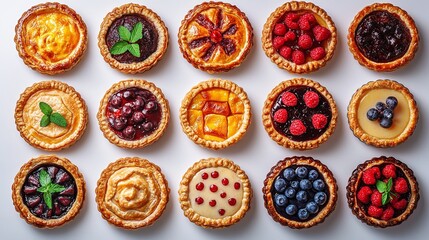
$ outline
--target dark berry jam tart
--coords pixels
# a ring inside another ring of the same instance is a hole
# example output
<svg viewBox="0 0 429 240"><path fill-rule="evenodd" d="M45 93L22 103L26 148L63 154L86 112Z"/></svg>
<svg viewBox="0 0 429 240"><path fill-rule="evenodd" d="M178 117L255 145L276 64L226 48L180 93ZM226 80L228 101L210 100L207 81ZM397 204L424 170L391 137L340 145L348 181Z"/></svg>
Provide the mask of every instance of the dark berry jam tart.
<svg viewBox="0 0 429 240"><path fill-rule="evenodd" d="M332 58L337 42L337 34L335 25L328 14L321 8L312 3L292 1L284 4L276 9L268 18L264 26L262 34L262 46L267 56L279 67L293 73L306 73L318 70L322 67Z"/></svg>
<svg viewBox="0 0 429 240"><path fill-rule="evenodd" d="M118 160L110 164L102 173L97 183L96 194L96 201L98 205L98 209L104 219L113 225L127 229L136 229L151 225L161 216L165 209L169 199L169 194L170 190L167 182L159 167L145 159L134 157L126 157Z"/></svg>
<svg viewBox="0 0 429 240"><path fill-rule="evenodd" d="M376 71L392 71L406 64L412 60L418 48L419 40L419 36L417 28L413 20L406 11L389 3L375 3L364 8L356 15L351 24L348 31L348 42L349 48L355 59L363 66Z"/></svg>
<svg viewBox="0 0 429 240"><path fill-rule="evenodd" d="M220 228L227 227L234 224L243 218L250 207L250 203L252 196L252 191L249 179L245 173L240 167L230 160L221 158L210 158L200 160L187 170L182 179L179 190L179 198L180 204L185 216L191 221L200 226L206 228Z"/></svg>
<svg viewBox="0 0 429 240"><path fill-rule="evenodd" d="M335 130L337 118L337 108L334 100L326 88L314 81L302 78L295 78L281 83L274 88L268 96L265 102L263 109L262 118L265 129L271 138L280 145L288 148L295 149L304 150L316 148L328 139Z"/></svg>
<svg viewBox="0 0 429 240"><path fill-rule="evenodd" d="M130 3L115 8L104 17L98 37L98 44L101 53L105 61L113 68L125 73L130 73L132 74L144 72L152 68L163 56L168 46L169 37L168 36L168 30L161 18L153 11L142 5Z"/></svg>
<svg viewBox="0 0 429 240"><path fill-rule="evenodd" d="M416 207L420 197L418 184L412 170L404 163L392 157L380 156L367 161L359 165L353 172L349 180L347 187L347 196L348 204L354 215L363 222L371 226L383 228L398 225L407 219L412 213Z"/></svg>
<svg viewBox="0 0 429 240"><path fill-rule="evenodd" d="M182 21L178 34L179 46L184 58L196 68L211 73L225 72L239 66L244 60L250 51L253 44L253 29L245 14L237 7L228 3L218 2L205 2L196 6L191 10L188 13Z"/></svg>
<svg viewBox="0 0 429 240"><path fill-rule="evenodd" d="M355 92L348 107L348 119L350 127L356 137L365 143L377 147L393 147L407 140L413 133L417 124L419 116L419 111L413 96L405 86L395 81L389 80L378 80L367 83Z"/></svg>
<svg viewBox="0 0 429 240"><path fill-rule="evenodd" d="M326 166L319 161L309 157L299 157L295 156L279 161L271 170L268 174L264 182L263 193L265 205L269 213L276 222L289 227L298 229L309 228L323 222L328 215L335 209L337 198L337 185L332 173Z"/></svg>
<svg viewBox="0 0 429 240"><path fill-rule="evenodd" d="M69 147L82 137L88 122L88 114L85 102L74 88L64 83L53 80L36 83L29 87L21 94L19 99L16 104L15 113L15 121L17 129L20 133L22 138L31 145L37 148L49 151L57 151Z"/></svg>
<svg viewBox="0 0 429 240"><path fill-rule="evenodd" d="M83 177L78 168L67 159L52 155L43 155L31 160L22 166L15 178L12 188L12 199L16 210L24 220L28 223L40 228L52 228L60 226L74 219L82 207L85 196L85 182Z"/></svg>

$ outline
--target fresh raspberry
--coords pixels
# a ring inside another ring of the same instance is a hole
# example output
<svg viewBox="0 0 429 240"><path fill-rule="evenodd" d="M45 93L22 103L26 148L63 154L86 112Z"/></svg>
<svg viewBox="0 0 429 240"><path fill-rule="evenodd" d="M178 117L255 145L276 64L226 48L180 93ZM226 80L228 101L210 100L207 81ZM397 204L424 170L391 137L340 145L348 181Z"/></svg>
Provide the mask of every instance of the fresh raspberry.
<svg viewBox="0 0 429 240"><path fill-rule="evenodd" d="M374 175L374 173L372 169L372 168L365 170L362 175L362 179L365 184L370 185L374 185L376 183L376 179Z"/></svg>
<svg viewBox="0 0 429 240"><path fill-rule="evenodd" d="M370 217L380 218L383 212L383 209L378 207L374 206L371 205L368 209L368 215L372 216Z"/></svg>
<svg viewBox="0 0 429 240"><path fill-rule="evenodd" d="M287 30L286 26L282 23L277 23L274 27L273 33L278 36L284 36Z"/></svg>
<svg viewBox="0 0 429 240"><path fill-rule="evenodd" d="M296 39L296 35L293 31L289 31L285 34L284 38L286 42L289 41L294 41Z"/></svg>
<svg viewBox="0 0 429 240"><path fill-rule="evenodd" d="M286 123L288 116L287 110L285 109L281 109L277 110L274 114L274 121L280 123Z"/></svg>
<svg viewBox="0 0 429 240"><path fill-rule="evenodd" d="M299 27L298 22L297 24L297 19L298 21L299 17L298 15L293 13L288 13L290 14L287 14L284 21L287 27L291 29L298 29Z"/></svg>
<svg viewBox="0 0 429 240"><path fill-rule="evenodd" d="M304 53L303 52L299 50L296 50L292 52L292 60L295 64L300 65L304 64L306 62Z"/></svg>
<svg viewBox="0 0 429 240"><path fill-rule="evenodd" d="M313 49L310 52L310 57L314 60L319 60L325 57L326 53L324 48L322 47L317 47Z"/></svg>
<svg viewBox="0 0 429 240"><path fill-rule="evenodd" d="M316 19L313 14L309 13L307 13L303 15L302 14L301 19L305 19L306 20L311 24L312 24L316 23Z"/></svg>
<svg viewBox="0 0 429 240"><path fill-rule="evenodd" d="M326 126L327 122L328 121L326 116L322 114L314 114L312 117L312 123L314 128L317 129L322 129Z"/></svg>
<svg viewBox="0 0 429 240"><path fill-rule="evenodd" d="M406 208L408 204L407 200L405 199L398 200L398 198L395 198L391 200L391 204L393 207L394 208L398 210L401 210Z"/></svg>
<svg viewBox="0 0 429 240"><path fill-rule="evenodd" d="M380 179L381 177L381 172L379 168L377 167L372 167L371 170L372 168L372 172L373 172L376 179Z"/></svg>
<svg viewBox="0 0 429 240"><path fill-rule="evenodd" d="M306 132L306 128L302 122L301 120L292 120L290 127L290 129L289 129L291 134L297 136L304 134Z"/></svg>
<svg viewBox="0 0 429 240"><path fill-rule="evenodd" d="M299 28L302 30L307 31L311 29L311 27L310 22L306 19L301 17L298 21Z"/></svg>
<svg viewBox="0 0 429 240"><path fill-rule="evenodd" d="M295 94L291 92L286 92L282 94L282 103L287 106L290 107L296 106L298 101L298 100Z"/></svg>
<svg viewBox="0 0 429 240"><path fill-rule="evenodd" d="M326 28L319 25L318 25L313 28L313 33L316 40L320 42L327 39L331 36L331 32Z"/></svg>
<svg viewBox="0 0 429 240"><path fill-rule="evenodd" d="M313 43L313 41L311 37L307 34L302 34L304 35L299 36L298 41L298 46L303 49L310 49L312 47Z"/></svg>
<svg viewBox="0 0 429 240"><path fill-rule="evenodd" d="M386 221L391 219L393 217L394 213L394 209L390 206L388 206L383 212L381 216L382 221L383 220L387 220Z"/></svg>
<svg viewBox="0 0 429 240"><path fill-rule="evenodd" d="M290 58L292 54L292 49L290 47L286 46L282 46L279 51L279 53L282 57L286 59L290 59Z"/></svg>
<svg viewBox="0 0 429 240"><path fill-rule="evenodd" d="M284 45L285 41L286 40L282 37L277 36L277 38L276 36L273 40L273 46L275 49L279 49Z"/></svg>
<svg viewBox="0 0 429 240"><path fill-rule="evenodd" d="M377 190L373 191L373 192L371 196L371 202L373 206L380 207L382 206L382 194Z"/></svg>
<svg viewBox="0 0 429 240"><path fill-rule="evenodd" d="M398 177L394 182L394 190L396 193L403 194L408 192L409 191L407 181L402 177Z"/></svg>
<svg viewBox="0 0 429 240"><path fill-rule="evenodd" d="M319 102L319 95L313 91L307 91L303 96L304 101L307 107L312 108L314 108L318 106Z"/></svg>
<svg viewBox="0 0 429 240"><path fill-rule="evenodd" d="M385 166L382 171L382 175L386 178L388 179L391 178L395 179L396 177L396 169L395 165L391 164L389 164Z"/></svg>
<svg viewBox="0 0 429 240"><path fill-rule="evenodd" d="M363 186L358 192L357 196L358 200L365 204L368 204L370 201L370 197L372 193L372 192L371 188L367 186Z"/></svg>

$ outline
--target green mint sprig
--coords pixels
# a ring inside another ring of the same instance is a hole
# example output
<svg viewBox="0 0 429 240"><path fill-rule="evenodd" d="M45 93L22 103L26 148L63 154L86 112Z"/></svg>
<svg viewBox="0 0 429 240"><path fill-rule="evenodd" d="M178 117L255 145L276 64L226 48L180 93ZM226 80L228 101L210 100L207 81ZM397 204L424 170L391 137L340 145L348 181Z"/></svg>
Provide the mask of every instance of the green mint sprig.
<svg viewBox="0 0 429 240"><path fill-rule="evenodd" d="M381 193L382 193L382 205L385 205L391 201L394 196L396 196L392 191L391 193L393 183L393 179L391 178L390 177L386 184L384 181L377 180L376 185L377 190Z"/></svg>
<svg viewBox="0 0 429 240"><path fill-rule="evenodd" d="M39 102L39 107L44 115L43 116L41 119L40 124L41 127L45 127L49 125L51 122L61 127L67 127L67 122L65 118L59 113L57 112L53 112L52 108L47 103L43 102Z"/></svg>
<svg viewBox="0 0 429 240"><path fill-rule="evenodd" d="M45 204L49 207L47 208L52 209L52 195L53 193L57 193L62 191L66 188L62 186L54 183L53 184L50 176L45 170L41 170L39 174L39 181L41 185L42 186L37 189L37 191L43 193L43 197Z"/></svg>
<svg viewBox="0 0 429 240"><path fill-rule="evenodd" d="M114 44L110 50L110 53L114 55L118 55L127 52L125 51L129 51L132 55L136 57L140 57L140 47L136 42L141 39L143 38L143 26L141 22L137 22L134 26L131 32L125 27L120 25L118 29L119 33L120 41L119 41Z"/></svg>

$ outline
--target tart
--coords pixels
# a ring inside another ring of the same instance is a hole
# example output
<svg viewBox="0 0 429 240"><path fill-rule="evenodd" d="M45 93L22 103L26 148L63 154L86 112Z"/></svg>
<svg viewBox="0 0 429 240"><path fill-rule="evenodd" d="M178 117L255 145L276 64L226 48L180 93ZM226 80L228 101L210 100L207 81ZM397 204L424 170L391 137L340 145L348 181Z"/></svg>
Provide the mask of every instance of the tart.
<svg viewBox="0 0 429 240"><path fill-rule="evenodd" d="M412 213L417 206L418 201L420 197L418 184L412 170L404 163L392 157L380 156L382 157L376 157L361 164L354 170L349 180L347 187L347 198L348 204L355 216L363 222L371 226L383 228L398 225L407 219Z"/></svg>
<svg viewBox="0 0 429 240"><path fill-rule="evenodd" d="M264 186L262 190L264 199L265 206L273 220L291 228L299 229L312 227L324 221L327 216L335 209L337 198L337 185L332 173L323 163L310 157L300 157L294 156L280 161L274 166L268 174L264 182Z"/></svg>
<svg viewBox="0 0 429 240"><path fill-rule="evenodd" d="M53 80L36 83L29 87L21 94L19 99L16 104L15 113L15 121L17 129L24 140L34 147L49 151L57 151L69 147L81 138L86 128L88 120L88 114L85 102L74 88L64 83Z"/></svg>
<svg viewBox="0 0 429 240"><path fill-rule="evenodd" d="M16 210L26 222L40 228L51 228L58 227L74 219L82 207L86 191L84 178L77 167L67 159L52 155L43 155L32 159L22 166L20 170L15 177L12 187L12 199Z"/></svg>
<svg viewBox="0 0 429 240"><path fill-rule="evenodd" d="M280 145L287 148L303 150L316 148L330 137L336 127L337 117L337 108L334 100L326 88L314 81L302 78L295 78L281 83L274 88L268 96L265 102L263 109L262 118L265 129L271 138Z"/></svg>
<svg viewBox="0 0 429 240"><path fill-rule="evenodd" d="M233 5L221 2L205 2L196 6L191 10L188 13L182 21L178 34L179 46L184 58L196 68L211 73L225 72L239 66L244 60L250 51L253 44L253 29L249 21L246 16L240 9Z"/></svg>
<svg viewBox="0 0 429 240"><path fill-rule="evenodd" d="M130 3L115 8L104 17L98 37L98 44L101 54L106 62L113 68L121 72L134 74L143 72L152 68L163 56L167 50L169 38L168 35L168 30L161 18L153 11L142 5Z"/></svg>
<svg viewBox="0 0 429 240"><path fill-rule="evenodd" d="M105 94L101 101L97 117L100 128L106 138L112 143L120 147L127 148L142 148L158 140L163 134L167 127L170 115L168 102L165 98L161 90L152 83L144 80L123 80L113 85Z"/></svg>
<svg viewBox="0 0 429 240"><path fill-rule="evenodd" d="M189 138L197 144L204 147L216 150L225 148L235 143L241 139L250 124L251 114L251 107L246 92L239 86L228 80L214 79L202 82L192 88L187 94L183 100L180 110L180 117L182 128Z"/></svg>
<svg viewBox="0 0 429 240"><path fill-rule="evenodd" d="M152 163L147 160L136 157L126 157L118 160L110 164L101 174L100 178L97 183L96 194L96 201L100 212L103 218L111 224L127 229L135 229L151 225L162 215L168 202L170 189L168 187L167 181L158 166Z"/></svg>
<svg viewBox="0 0 429 240"><path fill-rule="evenodd" d="M185 216L195 224L205 228L223 228L232 225L241 220L249 209L252 196L252 191L249 179L245 173L240 167L230 160L221 158L210 158L200 160L187 170L180 183L179 194L179 198L180 204Z"/></svg>
<svg viewBox="0 0 429 240"><path fill-rule="evenodd" d="M412 60L418 48L419 40L419 36L417 28L413 20L406 11L389 3L374 3L361 10L354 18L348 30L348 46L355 59L363 66L376 71L392 71L406 64Z"/></svg>
<svg viewBox="0 0 429 240"><path fill-rule="evenodd" d="M87 48L87 28L80 15L65 4L55 3L45 3L33 6L22 15L15 28L15 37L14 39L19 56L23 59L24 63L33 69L41 73L52 75L67 71L74 67L80 60Z"/></svg>
<svg viewBox="0 0 429 240"><path fill-rule="evenodd" d="M315 71L324 66L332 58L337 42L337 33L335 25L331 18L323 9L312 3L300 1L291 1L284 4L276 9L268 18L264 26L262 34L262 46L267 56L279 67L293 73L307 73Z"/></svg>
<svg viewBox="0 0 429 240"><path fill-rule="evenodd" d="M407 140L413 133L418 122L419 112L417 105L410 91L403 85L395 81L389 80L378 80L367 83L355 92L348 107L348 121L351 129L356 137L365 143L377 147L393 147Z"/></svg>

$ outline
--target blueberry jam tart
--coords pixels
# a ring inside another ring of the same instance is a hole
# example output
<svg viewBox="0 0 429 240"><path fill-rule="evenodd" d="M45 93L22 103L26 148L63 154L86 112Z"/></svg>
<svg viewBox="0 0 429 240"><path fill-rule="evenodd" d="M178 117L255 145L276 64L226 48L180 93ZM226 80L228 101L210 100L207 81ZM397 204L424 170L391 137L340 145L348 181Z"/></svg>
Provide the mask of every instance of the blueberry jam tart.
<svg viewBox="0 0 429 240"><path fill-rule="evenodd" d="M143 147L152 143L157 140L163 133L167 126L169 118L169 108L168 103L160 89L153 84L144 80L125 80L113 85L106 93L101 102L97 117L99 121L100 127L107 139L111 142L121 147L128 148L136 148Z"/></svg>
<svg viewBox="0 0 429 240"><path fill-rule="evenodd" d="M82 175L76 166L71 163L68 159L62 158L53 155L47 156L48 155L35 158L23 165L18 173L12 186L12 198L16 209L20 214L28 223L41 228L52 228L60 226L71 220L77 215L81 208L85 197L85 182Z"/></svg>
<svg viewBox="0 0 429 240"><path fill-rule="evenodd" d="M321 162L310 157L297 157L295 156L279 161L271 170L264 182L263 190L265 206L273 219L283 225L298 229L311 227L324 221L327 216L335 209L337 197L337 185L331 171Z"/></svg>

